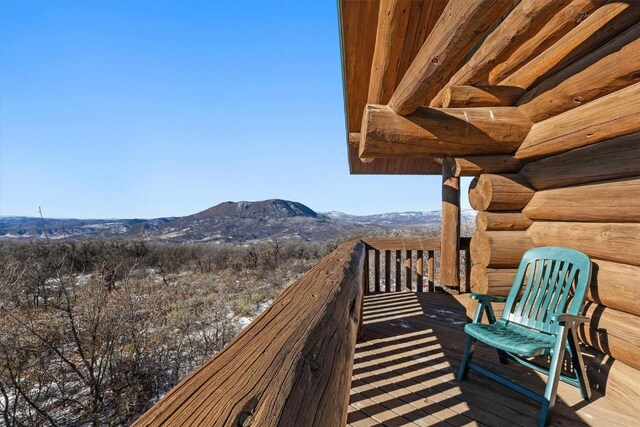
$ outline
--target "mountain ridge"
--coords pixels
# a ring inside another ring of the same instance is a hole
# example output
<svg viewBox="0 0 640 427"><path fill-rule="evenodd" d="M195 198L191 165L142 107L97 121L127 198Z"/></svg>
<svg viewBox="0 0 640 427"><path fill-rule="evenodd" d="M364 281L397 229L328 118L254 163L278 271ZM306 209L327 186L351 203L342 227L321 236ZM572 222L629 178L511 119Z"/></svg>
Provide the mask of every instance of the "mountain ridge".
<svg viewBox="0 0 640 427"><path fill-rule="evenodd" d="M272 239L327 240L347 234L372 234L417 227L439 226L441 211L425 211L392 212L369 215L352 215L336 211L320 213L299 202L280 199L271 199L260 201L223 202L194 214L178 217L162 217L150 219L89 219L0 216L0 240L49 238L54 239L110 238L124 237L145 239L150 241L180 243L250 243ZM463 210L463 222L476 215ZM44 219L45 228L41 227Z"/></svg>

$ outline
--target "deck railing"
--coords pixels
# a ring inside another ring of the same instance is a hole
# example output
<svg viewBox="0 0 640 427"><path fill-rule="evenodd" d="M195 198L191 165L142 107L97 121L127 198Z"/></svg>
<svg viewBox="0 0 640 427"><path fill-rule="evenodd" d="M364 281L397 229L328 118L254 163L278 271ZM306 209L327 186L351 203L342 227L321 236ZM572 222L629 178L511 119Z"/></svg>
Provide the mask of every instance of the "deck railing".
<svg viewBox="0 0 640 427"><path fill-rule="evenodd" d="M439 245L437 239L378 239L356 240L345 243L324 258L300 279L284 291L277 299L222 351L178 384L136 422L135 426L179 425L184 426L214 425L253 426L337 426L346 424L349 394L356 340L362 329L362 300L365 292L371 292L369 275L373 273L374 291L381 291L381 273L385 276L384 291L391 291L391 268L381 269L380 254L384 255L386 268L395 263L396 284L404 283L405 287L413 289L414 280L418 291L433 290L437 277L434 267ZM424 259L425 255L427 268L426 281L424 277ZM400 265L403 252L405 256L404 270ZM468 244L462 243L463 250L468 250Z"/></svg>
<svg viewBox="0 0 640 427"><path fill-rule="evenodd" d="M406 291L425 292L432 292L438 287L443 285L439 282L440 238L425 238L409 237L407 238L375 238L365 239L364 281L365 295L373 293ZM455 291L465 292L470 289L470 238L466 237L460 239L460 250L461 276L460 287Z"/></svg>

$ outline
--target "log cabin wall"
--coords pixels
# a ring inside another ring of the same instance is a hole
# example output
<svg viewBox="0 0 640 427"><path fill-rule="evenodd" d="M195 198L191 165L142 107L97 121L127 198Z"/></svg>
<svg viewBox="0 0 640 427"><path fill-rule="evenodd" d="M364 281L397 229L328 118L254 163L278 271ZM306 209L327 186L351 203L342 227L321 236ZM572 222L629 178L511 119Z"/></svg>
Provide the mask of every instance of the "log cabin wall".
<svg viewBox="0 0 640 427"><path fill-rule="evenodd" d="M580 339L591 348L586 352L592 386L618 395L622 399L637 399L640 395L638 384L640 380L640 245L640 133L632 133L538 159L525 165L518 174L483 174L473 180L469 192L470 204L477 210L476 231L471 240L472 271L471 276L471 291L506 296L511 286L521 255L531 247L553 245L573 247L589 254L593 262L592 280L584 313L592 322L580 331ZM468 314L472 313L476 306L469 305Z"/></svg>
<svg viewBox="0 0 640 427"><path fill-rule="evenodd" d="M536 246L567 246L586 252L593 260L592 280L584 313L592 322L580 331L580 339L587 345L586 352L592 386L614 394L631 404L640 397L640 201L640 27L638 2L608 2L597 8L583 21L536 56L514 68L508 61L499 64L489 73L491 85L516 86L526 91L514 105L534 124L514 156L522 165L516 173L500 174L483 173L474 179L469 190L470 205L477 210L476 230L471 242L472 267L471 291L506 296L509 290L520 258L527 249ZM442 92L445 107L452 97L451 87Z"/></svg>

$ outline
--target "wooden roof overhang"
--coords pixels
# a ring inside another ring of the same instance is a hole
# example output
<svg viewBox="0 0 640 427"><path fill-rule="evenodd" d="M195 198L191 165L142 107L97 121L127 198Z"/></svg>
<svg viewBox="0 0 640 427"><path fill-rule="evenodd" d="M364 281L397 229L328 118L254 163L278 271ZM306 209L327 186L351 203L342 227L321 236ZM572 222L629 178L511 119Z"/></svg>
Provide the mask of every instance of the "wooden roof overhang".
<svg viewBox="0 0 640 427"><path fill-rule="evenodd" d="M629 47L631 41L637 41L638 2L593 0L486 0L480 1L458 0L339 0L340 28L349 166L351 174L442 174L442 160L449 157L457 176L517 172L523 163L536 158L538 147L547 143L544 120L615 90L628 86L634 79L624 78L630 65L618 64L600 84L592 78L603 69L595 64L603 52L593 50L629 28L618 44Z"/></svg>

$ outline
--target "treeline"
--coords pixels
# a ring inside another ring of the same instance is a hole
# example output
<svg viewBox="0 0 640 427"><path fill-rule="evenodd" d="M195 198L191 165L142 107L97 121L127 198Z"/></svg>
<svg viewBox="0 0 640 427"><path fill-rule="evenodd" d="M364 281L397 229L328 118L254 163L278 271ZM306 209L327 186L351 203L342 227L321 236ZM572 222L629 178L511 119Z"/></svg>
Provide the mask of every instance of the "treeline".
<svg viewBox="0 0 640 427"><path fill-rule="evenodd" d="M258 305L274 298L287 286L309 269L318 259L336 247L339 242L309 243L275 241L255 246L173 245L152 244L142 241L118 240L102 241L93 240L77 242L0 242L0 417L7 426L40 425L127 425L187 374L225 346L240 330L239 316L253 316Z"/></svg>

